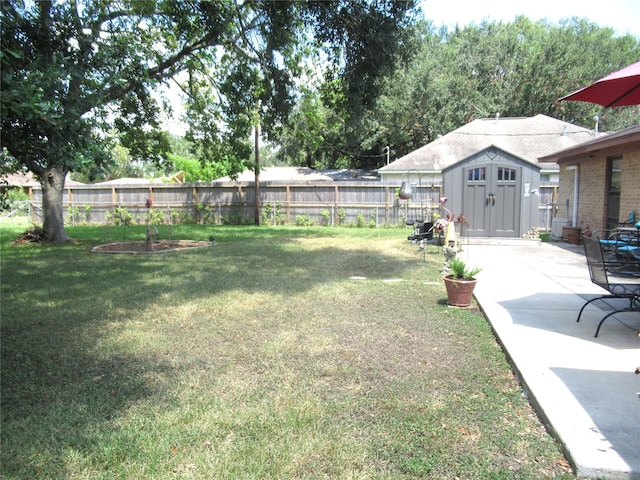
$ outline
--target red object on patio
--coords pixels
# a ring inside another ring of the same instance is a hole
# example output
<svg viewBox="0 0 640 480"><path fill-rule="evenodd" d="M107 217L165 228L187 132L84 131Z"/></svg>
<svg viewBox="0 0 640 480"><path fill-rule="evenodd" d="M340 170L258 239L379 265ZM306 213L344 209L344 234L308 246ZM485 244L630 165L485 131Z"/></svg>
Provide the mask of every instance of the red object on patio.
<svg viewBox="0 0 640 480"><path fill-rule="evenodd" d="M605 107L627 106L640 104L640 61L618 71L612 73L590 85L572 93L559 99L559 101L581 101L599 104Z"/></svg>

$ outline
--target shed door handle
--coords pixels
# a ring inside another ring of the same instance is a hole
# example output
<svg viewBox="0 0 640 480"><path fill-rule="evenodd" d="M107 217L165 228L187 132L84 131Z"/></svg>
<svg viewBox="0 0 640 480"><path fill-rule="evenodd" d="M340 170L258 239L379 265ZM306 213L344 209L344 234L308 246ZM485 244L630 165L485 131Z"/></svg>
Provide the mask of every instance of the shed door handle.
<svg viewBox="0 0 640 480"><path fill-rule="evenodd" d="M490 203L492 207L493 206L495 205L495 195L492 193L488 193L487 196L486 201L486 205L487 207Z"/></svg>

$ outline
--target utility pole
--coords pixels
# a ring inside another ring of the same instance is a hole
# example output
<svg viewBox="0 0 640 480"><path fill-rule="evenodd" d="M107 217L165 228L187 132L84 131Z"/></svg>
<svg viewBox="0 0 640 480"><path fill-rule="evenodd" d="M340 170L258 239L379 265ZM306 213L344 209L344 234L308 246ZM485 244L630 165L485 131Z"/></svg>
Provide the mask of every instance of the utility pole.
<svg viewBox="0 0 640 480"><path fill-rule="evenodd" d="M260 189L259 184L260 162L259 146L260 128L260 123L256 122L254 137L255 163L254 167L255 179L255 188L254 193L255 197L254 202L254 222L256 226L260 226Z"/></svg>

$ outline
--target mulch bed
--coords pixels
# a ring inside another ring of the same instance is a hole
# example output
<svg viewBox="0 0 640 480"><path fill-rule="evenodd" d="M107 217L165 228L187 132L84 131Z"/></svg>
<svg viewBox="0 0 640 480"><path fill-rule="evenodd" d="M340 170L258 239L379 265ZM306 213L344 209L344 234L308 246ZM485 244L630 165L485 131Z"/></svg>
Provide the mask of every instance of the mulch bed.
<svg viewBox="0 0 640 480"><path fill-rule="evenodd" d="M196 248L201 248L215 245L215 242L184 240L160 240L152 242L149 247L146 241L130 242L120 242L101 245L92 248L91 252L96 253L140 253L144 254L159 253Z"/></svg>

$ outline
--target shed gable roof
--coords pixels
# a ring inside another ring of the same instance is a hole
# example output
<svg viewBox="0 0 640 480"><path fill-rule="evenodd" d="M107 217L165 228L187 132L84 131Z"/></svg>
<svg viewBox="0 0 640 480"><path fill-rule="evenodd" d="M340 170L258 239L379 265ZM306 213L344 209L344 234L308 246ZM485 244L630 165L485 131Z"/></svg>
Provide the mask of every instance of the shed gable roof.
<svg viewBox="0 0 640 480"><path fill-rule="evenodd" d="M405 172L410 170L425 171L440 171L468 158L473 155L490 147L496 147L516 157L540 167L545 166L538 163L539 158L584 142L593 138L593 132L588 129L540 114L533 117L519 118L479 119L471 122L379 169L380 172ZM552 168L558 168L552 163Z"/></svg>
<svg viewBox="0 0 640 480"><path fill-rule="evenodd" d="M466 158L452 164L442 169L442 173L453 170L462 165L466 165L470 162L475 162L478 156L486 155L490 155L490 159L499 156L503 159L506 157L509 158L510 162L515 164L522 165L526 168L537 170L541 170L542 164L537 163L535 164L526 160L524 160L519 157L514 156L508 152L492 144L490 147L479 151ZM500 155L501 151L504 155Z"/></svg>

